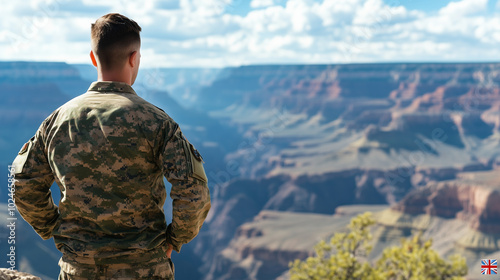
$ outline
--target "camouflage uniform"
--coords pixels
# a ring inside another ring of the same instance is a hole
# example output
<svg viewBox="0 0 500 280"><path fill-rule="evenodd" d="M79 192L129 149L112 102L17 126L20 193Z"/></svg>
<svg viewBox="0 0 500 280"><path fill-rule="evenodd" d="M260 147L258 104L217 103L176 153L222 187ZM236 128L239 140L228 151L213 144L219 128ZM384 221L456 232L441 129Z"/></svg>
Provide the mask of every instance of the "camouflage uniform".
<svg viewBox="0 0 500 280"><path fill-rule="evenodd" d="M21 215L43 239L54 238L57 248L64 254L60 261L62 279L156 279L173 279L173 267L165 252L169 243L178 253L183 245L196 236L210 208L210 198L201 156L198 152L184 137L178 125L163 111L139 97L128 84L116 82L94 82L86 93L71 100L52 113L41 125L35 135L22 148L14 162L16 183L15 202ZM170 195L173 200L173 221L167 227L163 210L166 194L163 176L173 185ZM61 199L57 208L52 199L50 188L55 179L61 189Z"/></svg>

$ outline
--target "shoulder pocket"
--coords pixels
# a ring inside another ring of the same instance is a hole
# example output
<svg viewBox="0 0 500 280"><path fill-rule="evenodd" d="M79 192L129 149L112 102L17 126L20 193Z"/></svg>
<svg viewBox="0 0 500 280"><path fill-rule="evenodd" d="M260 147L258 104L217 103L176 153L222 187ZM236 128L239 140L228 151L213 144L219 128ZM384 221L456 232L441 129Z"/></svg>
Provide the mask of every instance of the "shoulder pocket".
<svg viewBox="0 0 500 280"><path fill-rule="evenodd" d="M26 143L25 143L19 152L12 164L12 167L14 167L14 173L17 174L21 174L28 157L30 151L32 147L32 142L33 138L32 138Z"/></svg>
<svg viewBox="0 0 500 280"><path fill-rule="evenodd" d="M201 154L196 150L192 144L187 141L184 141L185 145L189 146L190 147L185 147L189 154L191 165L193 177L194 177L205 182L209 181L208 180L205 173L203 165L203 160Z"/></svg>

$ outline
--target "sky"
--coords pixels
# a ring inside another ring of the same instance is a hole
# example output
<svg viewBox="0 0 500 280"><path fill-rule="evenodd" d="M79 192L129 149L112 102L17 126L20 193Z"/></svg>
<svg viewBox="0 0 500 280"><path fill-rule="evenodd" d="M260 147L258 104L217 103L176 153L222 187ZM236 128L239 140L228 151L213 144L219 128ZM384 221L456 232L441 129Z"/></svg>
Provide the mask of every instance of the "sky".
<svg viewBox="0 0 500 280"><path fill-rule="evenodd" d="M500 62L500 0L251 0L146 0L142 1L112 0L28 0L19 1L0 0L2 15L0 19L0 60L47 61L61 61L69 63L89 63L90 41L90 24L102 15L112 12L121 13L137 21L142 28L142 67L220 67L259 64L320 64L398 62Z"/></svg>

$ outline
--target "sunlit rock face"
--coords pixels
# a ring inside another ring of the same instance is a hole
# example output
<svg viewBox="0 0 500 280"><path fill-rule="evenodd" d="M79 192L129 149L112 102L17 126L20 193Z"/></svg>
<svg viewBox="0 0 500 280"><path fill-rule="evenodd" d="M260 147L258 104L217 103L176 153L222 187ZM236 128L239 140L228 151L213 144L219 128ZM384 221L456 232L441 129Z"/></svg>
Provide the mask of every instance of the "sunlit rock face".
<svg viewBox="0 0 500 280"><path fill-rule="evenodd" d="M500 198L500 170L496 169L491 171L475 172L467 172L458 174L457 179L431 183L427 186L413 191L397 204L392 209L408 214L417 215L424 214L446 218L456 218L469 222L470 228L488 234L496 234L500 235L500 205L498 202Z"/></svg>

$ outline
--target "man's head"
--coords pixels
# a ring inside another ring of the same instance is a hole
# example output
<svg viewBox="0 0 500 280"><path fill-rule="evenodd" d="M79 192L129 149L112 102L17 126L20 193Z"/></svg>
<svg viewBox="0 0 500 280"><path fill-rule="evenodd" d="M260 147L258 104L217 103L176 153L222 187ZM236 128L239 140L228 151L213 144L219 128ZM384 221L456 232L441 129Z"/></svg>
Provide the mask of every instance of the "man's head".
<svg viewBox="0 0 500 280"><path fill-rule="evenodd" d="M91 57L94 64L97 67L104 73L117 73L125 71L132 71L132 84L135 80L140 62L140 48L141 42L140 35L141 27L134 21L122 15L115 13L110 13L99 18L91 26L91 42L92 48Z"/></svg>

